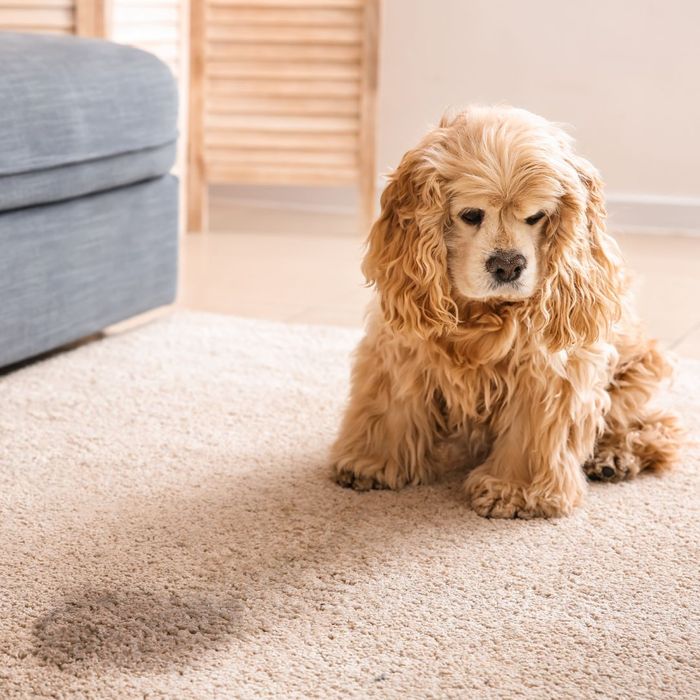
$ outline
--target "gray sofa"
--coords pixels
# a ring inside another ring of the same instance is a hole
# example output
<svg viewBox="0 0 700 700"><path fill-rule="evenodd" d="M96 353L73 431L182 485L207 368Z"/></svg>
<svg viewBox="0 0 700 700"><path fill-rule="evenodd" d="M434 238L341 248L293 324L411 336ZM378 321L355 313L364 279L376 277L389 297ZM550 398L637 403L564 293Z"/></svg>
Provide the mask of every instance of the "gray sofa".
<svg viewBox="0 0 700 700"><path fill-rule="evenodd" d="M177 275L178 221L177 181L169 172L174 161L177 135L177 92L170 70L150 53L93 39L0 33L0 366L15 363L98 331L111 324L174 300Z"/></svg>

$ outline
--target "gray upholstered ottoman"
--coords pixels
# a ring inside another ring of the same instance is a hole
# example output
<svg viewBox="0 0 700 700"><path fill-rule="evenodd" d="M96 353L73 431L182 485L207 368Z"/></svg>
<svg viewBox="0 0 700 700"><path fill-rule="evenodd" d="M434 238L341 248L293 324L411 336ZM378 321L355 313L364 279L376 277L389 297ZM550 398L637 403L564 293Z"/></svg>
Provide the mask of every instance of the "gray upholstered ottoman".
<svg viewBox="0 0 700 700"><path fill-rule="evenodd" d="M75 38L0 33L0 366L14 363L92 333L135 314L170 302L175 298L178 240L176 179L168 174L175 158L177 107L175 82L166 66L148 53L106 42Z"/></svg>

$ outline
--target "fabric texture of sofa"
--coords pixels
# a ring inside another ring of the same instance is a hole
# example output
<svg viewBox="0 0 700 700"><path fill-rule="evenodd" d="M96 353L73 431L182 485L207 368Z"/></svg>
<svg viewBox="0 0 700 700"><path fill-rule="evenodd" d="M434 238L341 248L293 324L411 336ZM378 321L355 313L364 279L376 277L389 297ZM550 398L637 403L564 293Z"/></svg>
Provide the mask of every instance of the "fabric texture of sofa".
<svg viewBox="0 0 700 700"><path fill-rule="evenodd" d="M172 302L176 293L178 233L178 182L169 172L174 162L177 137L177 90L169 69L150 53L104 41L0 32L0 273L0 367L58 347L138 313Z"/></svg>

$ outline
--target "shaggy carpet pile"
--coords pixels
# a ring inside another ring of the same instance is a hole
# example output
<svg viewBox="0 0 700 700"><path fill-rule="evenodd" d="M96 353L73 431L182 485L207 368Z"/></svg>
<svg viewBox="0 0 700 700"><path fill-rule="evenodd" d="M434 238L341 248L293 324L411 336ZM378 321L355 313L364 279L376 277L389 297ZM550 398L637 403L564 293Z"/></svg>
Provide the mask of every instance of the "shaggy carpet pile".
<svg viewBox="0 0 700 700"><path fill-rule="evenodd" d="M201 314L183 314L55 356L0 377L0 698L700 698L699 478L700 449L692 443L677 471L663 478L648 477L617 485L592 484L584 506L568 519L524 521L484 520L468 510L456 479L433 486L361 494L339 488L329 480L325 459L346 396L350 353L360 334L356 330L282 325ZM674 388L661 399L677 406L693 436L700 425L700 365L682 361Z"/></svg>

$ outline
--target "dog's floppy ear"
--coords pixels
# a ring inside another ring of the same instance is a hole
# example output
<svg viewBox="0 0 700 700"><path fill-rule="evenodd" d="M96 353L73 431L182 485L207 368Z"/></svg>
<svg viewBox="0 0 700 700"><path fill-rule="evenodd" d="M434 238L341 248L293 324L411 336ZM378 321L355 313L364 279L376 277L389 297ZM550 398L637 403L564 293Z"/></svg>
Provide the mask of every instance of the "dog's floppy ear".
<svg viewBox="0 0 700 700"><path fill-rule="evenodd" d="M567 160L570 176L563 177L564 192L558 212L551 218L545 237L545 275L540 300L541 329L551 350L558 351L572 346L591 343L607 335L613 323L619 319L621 312L622 275L616 244L605 232L605 210L601 179L593 166L584 159L571 154Z"/></svg>
<svg viewBox="0 0 700 700"><path fill-rule="evenodd" d="M374 283L378 290L384 315L388 323L397 330L414 332L424 338L440 334L457 323L456 307L451 298L447 268L447 251L444 239L444 229L449 215L439 176L427 153L428 141L407 153L396 170L391 176L381 198L381 214L369 233L363 271L369 283Z"/></svg>

